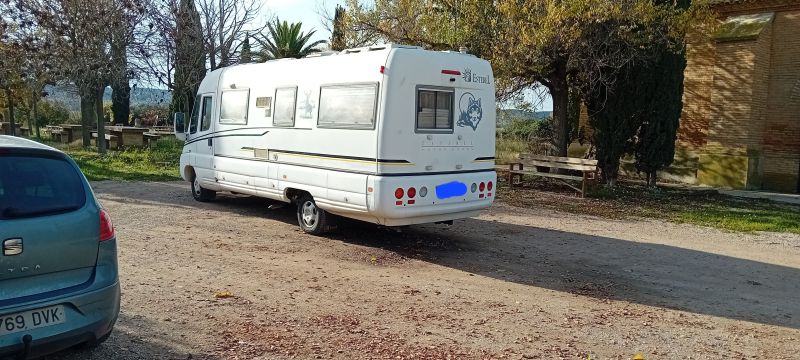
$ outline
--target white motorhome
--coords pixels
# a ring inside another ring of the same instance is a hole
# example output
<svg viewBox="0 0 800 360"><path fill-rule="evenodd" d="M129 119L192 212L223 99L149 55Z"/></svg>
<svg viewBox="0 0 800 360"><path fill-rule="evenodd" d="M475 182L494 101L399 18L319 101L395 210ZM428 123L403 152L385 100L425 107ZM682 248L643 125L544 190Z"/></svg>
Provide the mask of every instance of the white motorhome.
<svg viewBox="0 0 800 360"><path fill-rule="evenodd" d="M491 205L495 195L495 85L491 67L487 61L464 53L427 51L417 47L397 45L380 45L298 59L287 59L228 67L210 72L200 84L192 115L184 122L180 113L176 118L176 133L186 141L180 163L182 178L191 183L193 197L200 201L211 201L219 190L252 195L296 204L298 221L303 231L319 234L329 230L334 215L390 226L443 222L474 216Z"/></svg>

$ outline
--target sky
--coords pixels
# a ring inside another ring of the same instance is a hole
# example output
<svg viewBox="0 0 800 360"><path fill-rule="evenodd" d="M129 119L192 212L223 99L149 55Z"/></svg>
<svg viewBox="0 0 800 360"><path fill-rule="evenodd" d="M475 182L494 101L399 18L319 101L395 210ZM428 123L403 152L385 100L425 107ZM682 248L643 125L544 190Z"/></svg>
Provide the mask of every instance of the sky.
<svg viewBox="0 0 800 360"><path fill-rule="evenodd" d="M303 26L303 31L308 31L312 28L316 30L313 40L329 40L330 34L324 27L321 22L321 18L318 14L318 9L322 6L332 13L337 4L343 4L345 1L335 0L262 0L265 14L278 16L281 20L285 20L289 22L302 22Z"/></svg>

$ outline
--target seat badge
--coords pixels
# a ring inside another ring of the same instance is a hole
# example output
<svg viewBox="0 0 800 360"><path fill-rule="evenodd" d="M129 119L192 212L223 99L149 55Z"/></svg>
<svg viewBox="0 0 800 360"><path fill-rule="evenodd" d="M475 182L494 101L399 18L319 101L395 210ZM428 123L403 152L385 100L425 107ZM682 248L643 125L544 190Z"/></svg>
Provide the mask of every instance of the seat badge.
<svg viewBox="0 0 800 360"><path fill-rule="evenodd" d="M13 256L22 254L23 250L23 242L21 238L14 238L10 239L4 240L2 245L3 251L3 256Z"/></svg>

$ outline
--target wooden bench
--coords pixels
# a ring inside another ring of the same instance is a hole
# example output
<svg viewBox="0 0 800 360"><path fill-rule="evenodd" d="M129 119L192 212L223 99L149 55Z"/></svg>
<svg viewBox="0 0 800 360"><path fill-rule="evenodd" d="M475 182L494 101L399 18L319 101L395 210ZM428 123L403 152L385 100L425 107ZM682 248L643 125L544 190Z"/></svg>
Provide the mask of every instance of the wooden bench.
<svg viewBox="0 0 800 360"><path fill-rule="evenodd" d="M62 142L70 142L68 141L62 141L62 139L67 140L67 136L61 136L64 135L63 131L60 127L58 128L52 127L54 128L49 128L49 130L48 131L53 141Z"/></svg>
<svg viewBox="0 0 800 360"><path fill-rule="evenodd" d="M120 146L118 142L118 136L109 134L104 134L106 148L108 149L112 148L112 143L114 144L113 148L116 149L120 148ZM91 134L93 139L95 139L95 143L98 136L98 135L97 131L92 131Z"/></svg>
<svg viewBox="0 0 800 360"><path fill-rule="evenodd" d="M527 154L521 154L516 162L509 164L508 182L510 187L522 182L523 175L529 175L553 178L560 180L564 184L580 193L583 198L585 196L589 184L598 181L598 164L597 160L592 160L576 158L546 156ZM577 188L565 180L581 181L581 187ZM576 173L580 171L581 176L570 174L568 172Z"/></svg>
<svg viewBox="0 0 800 360"><path fill-rule="evenodd" d="M162 135L155 133L145 133L143 134L146 146L152 146L157 143L158 139L159 141Z"/></svg>

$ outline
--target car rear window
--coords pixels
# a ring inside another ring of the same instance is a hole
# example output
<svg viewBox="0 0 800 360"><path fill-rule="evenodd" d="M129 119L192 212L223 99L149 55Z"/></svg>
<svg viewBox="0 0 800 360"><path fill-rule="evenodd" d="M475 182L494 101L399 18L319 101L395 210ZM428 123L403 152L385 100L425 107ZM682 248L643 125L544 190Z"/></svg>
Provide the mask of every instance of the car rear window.
<svg viewBox="0 0 800 360"><path fill-rule="evenodd" d="M86 198L81 175L67 160L37 156L8 155L0 157L0 220L41 216L72 211L76 210L84 206Z"/></svg>

